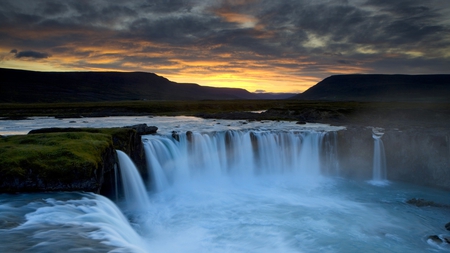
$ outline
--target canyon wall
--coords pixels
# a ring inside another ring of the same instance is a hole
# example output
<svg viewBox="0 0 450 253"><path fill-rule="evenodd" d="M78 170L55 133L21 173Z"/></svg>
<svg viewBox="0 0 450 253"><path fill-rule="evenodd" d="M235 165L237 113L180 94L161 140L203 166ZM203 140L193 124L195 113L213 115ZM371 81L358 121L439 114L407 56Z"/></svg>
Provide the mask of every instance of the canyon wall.
<svg viewBox="0 0 450 253"><path fill-rule="evenodd" d="M446 189L450 189L450 130L442 128L406 127L404 128L388 128L384 129L384 134L381 139L384 143L387 167L387 179L393 181L398 181L427 186ZM341 176L364 180L370 180L372 177L374 142L372 135L372 127L347 127L347 129L338 132L337 145Z"/></svg>

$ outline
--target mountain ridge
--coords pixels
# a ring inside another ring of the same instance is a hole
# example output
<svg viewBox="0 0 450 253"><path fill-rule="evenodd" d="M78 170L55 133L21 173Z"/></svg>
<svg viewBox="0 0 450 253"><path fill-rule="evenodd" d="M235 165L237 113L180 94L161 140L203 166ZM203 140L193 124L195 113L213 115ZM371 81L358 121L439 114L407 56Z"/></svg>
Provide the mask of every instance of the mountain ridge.
<svg viewBox="0 0 450 253"><path fill-rule="evenodd" d="M203 86L197 84L187 83L176 83L166 78L153 73L141 72L91 72L87 71L73 72L43 72L0 68L0 102L7 103L64 102L86 102L132 100L202 100L249 99L258 99L257 95L251 93L244 89L236 88L222 88Z"/></svg>
<svg viewBox="0 0 450 253"><path fill-rule="evenodd" d="M426 102L430 101L437 102L439 101L446 102L450 101L450 75L446 74L424 75L410 75L396 74L392 75L384 74L352 74L348 75L334 75L324 79L304 92L293 97L293 99L308 100L341 101L409 101Z"/></svg>

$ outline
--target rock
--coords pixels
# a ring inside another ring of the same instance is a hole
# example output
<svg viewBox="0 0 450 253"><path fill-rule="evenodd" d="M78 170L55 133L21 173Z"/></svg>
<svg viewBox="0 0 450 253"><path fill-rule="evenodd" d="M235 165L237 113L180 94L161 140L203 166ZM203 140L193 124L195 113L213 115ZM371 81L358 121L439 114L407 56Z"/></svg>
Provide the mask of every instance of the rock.
<svg viewBox="0 0 450 253"><path fill-rule="evenodd" d="M303 125L307 123L304 121L297 121L296 124Z"/></svg>
<svg viewBox="0 0 450 253"><path fill-rule="evenodd" d="M192 140L192 133L193 135L192 131L187 131L186 134L187 139L190 143Z"/></svg>
<svg viewBox="0 0 450 253"><path fill-rule="evenodd" d="M419 199L413 198L408 200L407 199L406 203L417 206L418 207L444 207L446 206L432 201L428 201L423 199Z"/></svg>
<svg viewBox="0 0 450 253"><path fill-rule="evenodd" d="M113 144L109 135L99 133L77 132L62 132L58 133L9 136L7 144L0 145L0 192L4 193L27 192L60 191L85 191L99 193L103 184L105 173L113 170L115 159ZM14 148L10 148L13 144Z"/></svg>
<svg viewBox="0 0 450 253"><path fill-rule="evenodd" d="M0 120L33 120L28 118L29 117L19 116L10 116L8 117L4 117L0 118Z"/></svg>
<svg viewBox="0 0 450 253"><path fill-rule="evenodd" d="M54 116L55 119L59 119L74 118L83 118L83 116L78 114L73 114L67 113L69 114L59 115Z"/></svg>
<svg viewBox="0 0 450 253"><path fill-rule="evenodd" d="M445 225L446 230L449 230L450 232L450 222Z"/></svg>
<svg viewBox="0 0 450 253"><path fill-rule="evenodd" d="M72 133L69 135L74 137L73 139L77 140L77 134L87 133L109 135L111 143L111 147L107 152L108 155L96 160L104 161L105 166L103 170L97 170L95 179L86 178L82 181L74 182L69 185L54 185L46 184L48 186L40 187L43 183L39 176L27 177L31 179L26 182L34 185L31 186L21 184L23 183L16 184L11 187L2 187L2 176L0 172L0 192L35 191L69 190L79 190L97 192L100 190L104 195L109 195L108 192L114 191L111 187L115 181L114 171L115 155L114 150L120 150L126 153L133 161L140 172L143 178L148 178L148 173L145 167L146 165L145 154L141 139L141 135L137 134L136 130L132 128L46 128L29 131L29 135L37 134L56 133ZM34 187L35 184L41 188ZM79 144L86 144L83 141ZM32 140L33 136L30 136L30 140ZM96 165L99 169L101 166ZM49 164L53 163L49 160ZM79 162L79 159L74 160ZM28 159L32 161L34 159ZM1 173L1 165L0 170Z"/></svg>
<svg viewBox="0 0 450 253"><path fill-rule="evenodd" d="M179 142L180 140L179 134L175 131L172 131L172 137Z"/></svg>
<svg viewBox="0 0 450 253"><path fill-rule="evenodd" d="M408 182L407 183L450 190L450 173L447 172L450 165L450 158L449 154L450 146L450 129L446 128L428 128L412 126L403 128L391 128L385 127L382 139L384 144L387 167L387 179L393 181ZM346 126L346 129L338 131L336 144L340 167L340 176L362 180L369 180L372 178L374 146L374 139L372 136L372 127L358 126Z"/></svg>
<svg viewBox="0 0 450 253"><path fill-rule="evenodd" d="M435 235L431 235L430 237L429 235L427 239L439 244L443 243L443 241L439 236Z"/></svg>
<svg viewBox="0 0 450 253"><path fill-rule="evenodd" d="M143 135L154 134L157 132L158 128L155 126L147 126L147 124L136 124L138 125L126 126L123 128L130 128L135 129L138 135Z"/></svg>

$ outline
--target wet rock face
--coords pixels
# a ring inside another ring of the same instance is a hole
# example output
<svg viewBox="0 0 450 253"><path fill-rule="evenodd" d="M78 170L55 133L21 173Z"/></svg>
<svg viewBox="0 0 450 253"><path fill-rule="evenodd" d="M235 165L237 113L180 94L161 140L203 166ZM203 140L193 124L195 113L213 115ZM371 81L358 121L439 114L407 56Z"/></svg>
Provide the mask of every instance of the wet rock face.
<svg viewBox="0 0 450 253"><path fill-rule="evenodd" d="M136 130L137 134L139 135L143 135L156 134L158 129L156 126L147 126L147 124L136 124L138 125L126 126L123 128L130 128Z"/></svg>
<svg viewBox="0 0 450 253"><path fill-rule="evenodd" d="M18 160L18 163L11 162L3 157L0 162L0 192L5 193L28 192L59 191L83 191L99 193L104 182L104 175L113 169L115 161L114 148L107 136L101 135L96 141L94 149L90 149L83 145L94 139L96 134L86 136L78 134L64 134L48 136L41 134L26 138L29 136L20 136L20 141L14 149L21 150L20 153L12 153L12 159ZM28 153L21 151L27 149L29 146L33 151Z"/></svg>
<svg viewBox="0 0 450 253"><path fill-rule="evenodd" d="M365 127L347 127L347 129L339 131L337 135L337 144L338 160L339 160L341 176L363 180L368 180L372 178L373 156L373 141L371 128Z"/></svg>
<svg viewBox="0 0 450 253"><path fill-rule="evenodd" d="M427 128L412 127L403 129L391 128L384 128L384 134L381 138L384 144L387 167L387 180L408 182L414 184L446 189L450 189L450 130L443 128ZM337 147L341 173L345 177L355 178L369 181L372 177L373 162L374 142L371 127L347 127L347 129L338 132Z"/></svg>
<svg viewBox="0 0 450 253"><path fill-rule="evenodd" d="M98 153L87 151L85 147L80 149L86 157L75 158L73 154L68 151L64 154L58 155L58 151L65 150L69 147L62 143L60 148L50 151L42 151L42 156L48 158L44 159L25 159L24 161L42 160L42 164L33 165L25 164L17 169L19 171L14 174L9 167L0 161L0 192L25 192L48 191L75 191L104 192L111 188L115 181L114 170L114 165L118 162L114 150L122 150L130 156L142 174L144 178L147 177L145 165L145 156L141 139L141 135L135 129L129 128L106 128L102 129L88 128L46 128L30 131L29 136L25 136L21 143L15 144L20 146L24 143L29 143L31 142L35 144L35 150L39 150L49 146L54 146L58 142L54 140L55 136L63 135L67 135L69 141L75 140L79 141L72 149L78 150L80 146L85 145L92 146L91 142L91 138L84 139L78 136L89 134L103 138L107 146L104 145L95 149L102 151ZM156 128L143 125L137 127L140 133L147 133L156 131ZM67 157L66 160L75 159L77 166L69 162L64 163L49 159L48 157L57 159L59 157ZM34 140L40 136L45 139L51 144L46 144L39 140L35 141ZM64 169L69 172L57 172ZM46 171L41 168L52 168ZM96 160L95 164L92 160ZM14 155L19 157L19 154Z"/></svg>
<svg viewBox="0 0 450 253"><path fill-rule="evenodd" d="M446 189L450 189L450 141L449 143L450 130L436 128L432 129L424 128L409 128L405 129L392 129L386 132L383 138L386 154L386 159L388 170L388 179Z"/></svg>

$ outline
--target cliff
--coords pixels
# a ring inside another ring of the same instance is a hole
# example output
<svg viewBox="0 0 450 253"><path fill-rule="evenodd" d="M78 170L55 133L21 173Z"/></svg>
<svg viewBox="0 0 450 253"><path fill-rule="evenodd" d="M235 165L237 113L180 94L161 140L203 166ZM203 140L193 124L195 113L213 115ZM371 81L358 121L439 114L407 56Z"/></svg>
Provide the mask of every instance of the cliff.
<svg viewBox="0 0 450 253"><path fill-rule="evenodd" d="M0 138L0 192L28 192L51 191L86 191L100 193L108 195L113 191L112 187L115 181L114 169L118 166L115 150L121 150L128 154L133 160L142 174L146 176L145 158L140 135L156 133L157 127L149 127L144 124L122 128L52 128L33 130L27 135L9 136Z"/></svg>
<svg viewBox="0 0 450 253"><path fill-rule="evenodd" d="M114 167L115 154L110 135L82 132L72 133L54 133L4 137L0 139L0 192L12 192L61 191L86 191L99 192L104 180L104 174Z"/></svg>
<svg viewBox="0 0 450 253"><path fill-rule="evenodd" d="M114 170L118 166L115 150L122 150L132 158L144 179L148 179L144 152L140 135L155 133L157 128L144 125L137 125L124 128L105 128L101 129L85 128L55 128L35 130L24 136L9 136L0 138L0 192L72 191L87 191L99 193L111 197L115 191L116 174ZM387 166L387 179L391 181L398 181L450 190L450 130L445 127L428 127L413 126L409 127L392 127L384 129L384 134L381 139L384 143ZM345 130L338 131L324 140L324 149L337 151L326 161L325 168L338 160L339 166L339 176L361 180L372 180L374 141L372 137L372 126L348 126ZM334 167L331 171L324 171L325 174L336 175Z"/></svg>
<svg viewBox="0 0 450 253"><path fill-rule="evenodd" d="M403 128L386 128L384 134L381 139L384 144L387 168L387 180L396 181L445 189L450 190L450 129L446 128L440 128L407 127ZM341 176L365 180L369 180L372 178L374 143L371 127L348 127L347 129L338 132L337 145Z"/></svg>

